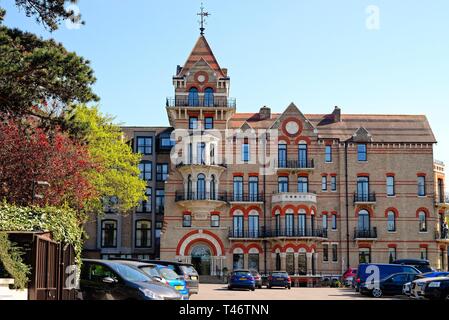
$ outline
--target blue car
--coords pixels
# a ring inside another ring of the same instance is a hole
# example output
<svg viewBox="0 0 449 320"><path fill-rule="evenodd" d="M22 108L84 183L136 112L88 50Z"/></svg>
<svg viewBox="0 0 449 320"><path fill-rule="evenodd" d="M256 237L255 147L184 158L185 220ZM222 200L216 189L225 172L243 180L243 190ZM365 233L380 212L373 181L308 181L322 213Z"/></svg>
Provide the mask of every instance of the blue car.
<svg viewBox="0 0 449 320"><path fill-rule="evenodd" d="M234 270L230 275L228 285L228 289L231 290L235 288L248 289L252 291L254 291L256 286L256 282L255 279L249 270Z"/></svg>
<svg viewBox="0 0 449 320"><path fill-rule="evenodd" d="M179 292L183 297L184 301L189 299L189 290L188 290L186 282L183 277L178 275L175 271L170 268L166 266L160 265L156 265L156 268L163 282L169 285Z"/></svg>

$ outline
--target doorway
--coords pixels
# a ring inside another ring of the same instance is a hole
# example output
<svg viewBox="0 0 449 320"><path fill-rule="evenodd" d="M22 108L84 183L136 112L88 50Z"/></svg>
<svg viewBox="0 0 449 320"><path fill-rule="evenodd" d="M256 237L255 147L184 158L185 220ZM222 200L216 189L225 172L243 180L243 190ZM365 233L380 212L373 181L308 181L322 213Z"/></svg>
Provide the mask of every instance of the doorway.
<svg viewBox="0 0 449 320"><path fill-rule="evenodd" d="M192 264L195 268L197 271L199 275L210 275L211 273L211 252L209 248L205 245L198 245L194 247L193 248L191 252L191 260Z"/></svg>

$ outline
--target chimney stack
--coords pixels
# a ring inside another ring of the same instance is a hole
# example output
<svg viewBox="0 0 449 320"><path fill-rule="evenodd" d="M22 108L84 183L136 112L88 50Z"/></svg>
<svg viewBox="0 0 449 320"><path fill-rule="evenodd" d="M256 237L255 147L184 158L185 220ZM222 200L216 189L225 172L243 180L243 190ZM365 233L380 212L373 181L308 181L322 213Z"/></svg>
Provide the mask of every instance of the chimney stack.
<svg viewBox="0 0 449 320"><path fill-rule="evenodd" d="M333 110L332 114L334 118L334 122L341 122L341 109L337 106L335 106L334 111Z"/></svg>
<svg viewBox="0 0 449 320"><path fill-rule="evenodd" d="M265 106L264 106L260 109L259 113L259 117L261 120L270 119L271 117L271 109L269 107Z"/></svg>

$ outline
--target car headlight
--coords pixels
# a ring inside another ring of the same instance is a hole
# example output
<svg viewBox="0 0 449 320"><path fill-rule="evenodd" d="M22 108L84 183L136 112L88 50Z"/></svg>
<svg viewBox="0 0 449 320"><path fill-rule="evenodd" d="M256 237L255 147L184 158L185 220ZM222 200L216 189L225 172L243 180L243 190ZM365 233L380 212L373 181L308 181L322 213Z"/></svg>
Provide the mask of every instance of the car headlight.
<svg viewBox="0 0 449 320"><path fill-rule="evenodd" d="M155 293L149 289L143 289L141 288L140 290L146 297L151 299L154 300L164 300L163 298Z"/></svg>
<svg viewBox="0 0 449 320"><path fill-rule="evenodd" d="M428 284L428 287L431 288L436 288L440 287L441 283L442 282L432 282Z"/></svg>

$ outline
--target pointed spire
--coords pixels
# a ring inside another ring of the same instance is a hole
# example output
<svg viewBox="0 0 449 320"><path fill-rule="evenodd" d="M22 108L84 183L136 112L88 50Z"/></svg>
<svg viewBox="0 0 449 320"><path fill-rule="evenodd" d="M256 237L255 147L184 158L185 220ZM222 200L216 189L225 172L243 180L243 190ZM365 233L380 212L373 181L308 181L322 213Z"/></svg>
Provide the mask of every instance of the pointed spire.
<svg viewBox="0 0 449 320"><path fill-rule="evenodd" d="M217 72L217 76L222 77L226 77L224 72L219 65L206 39L203 35L200 35L187 60L177 76L184 76L198 61L203 60L216 72Z"/></svg>

